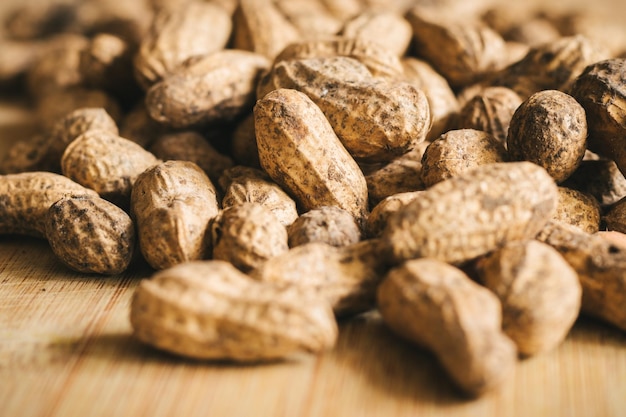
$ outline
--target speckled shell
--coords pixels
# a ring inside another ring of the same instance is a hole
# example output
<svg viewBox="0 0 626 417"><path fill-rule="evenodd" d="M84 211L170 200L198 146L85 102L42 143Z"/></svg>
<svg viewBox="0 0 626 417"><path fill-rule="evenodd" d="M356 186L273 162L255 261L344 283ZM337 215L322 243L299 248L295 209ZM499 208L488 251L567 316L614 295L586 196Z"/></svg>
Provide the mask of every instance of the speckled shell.
<svg viewBox="0 0 626 417"><path fill-rule="evenodd" d="M504 162L508 159L506 150L503 143L492 135L482 131L471 129L460 129L458 130L450 130L431 142L425 150L422 160L421 177L426 188L446 179L460 175L472 168L482 165L499 162Z"/></svg>
<svg viewBox="0 0 626 417"><path fill-rule="evenodd" d="M626 136L626 59L613 59L597 62L587 67L577 79L571 89L571 94L582 106L586 111L589 134L589 149L593 151L604 155L614 160L622 173L626 173L626 153L623 140Z"/></svg>
<svg viewBox="0 0 626 417"><path fill-rule="evenodd" d="M411 191L409 192L403 192L391 195L385 198L373 207L365 225L365 235L370 238L380 237L387 224L388 219L391 215L418 198L422 191Z"/></svg>
<svg viewBox="0 0 626 417"><path fill-rule="evenodd" d="M280 359L301 351L317 353L331 348L336 342L338 331L336 321L327 302L310 291L291 285L255 282L225 261L197 261L183 264L160 272L140 283L132 298L130 310L130 320L135 336L145 343L176 354L197 359L228 360L247 362Z"/></svg>
<svg viewBox="0 0 626 417"><path fill-rule="evenodd" d="M334 247L324 243L314 242L298 246L283 254L270 259L257 269L250 272L250 276L260 281L269 282L288 283L318 294L329 302L337 316L343 316L364 312L374 307L376 288L387 271L386 260L379 256L379 240L369 240L342 247Z"/></svg>
<svg viewBox="0 0 626 417"><path fill-rule="evenodd" d="M483 131L491 134L502 143L506 143L509 125L512 117L517 108L522 104L522 100L517 93L510 89L505 87L487 87L465 103L455 120L455 124L458 129L474 129Z"/></svg>
<svg viewBox="0 0 626 417"><path fill-rule="evenodd" d="M243 272L247 272L261 265L269 259L288 251L288 237L286 228L279 221L270 210L258 203L243 203L226 208L212 221L210 226L213 248L213 259L228 261Z"/></svg>
<svg viewBox="0 0 626 417"><path fill-rule="evenodd" d="M432 259L418 259L409 261L389 272L377 289L377 303L384 322L397 334L433 352L456 384L469 394L476 396L496 387L511 374L516 362L516 349L514 344L501 330L501 305L496 296L490 291L474 282L460 270L446 263Z"/></svg>
<svg viewBox="0 0 626 417"><path fill-rule="evenodd" d="M607 230L611 231L615 231L619 232L624 233L626 232L626 199L622 199L610 207L602 218L602 219L606 225Z"/></svg>
<svg viewBox="0 0 626 417"><path fill-rule="evenodd" d="M291 88L305 93L322 111L345 147L356 160L368 162L386 162L409 151L425 139L431 125L430 108L425 94L412 84L399 82L393 83L375 80L364 66L354 59L345 57L335 57L285 61L275 64L271 72L264 76L257 89L257 96L262 97L266 91L277 88Z"/></svg>
<svg viewBox="0 0 626 417"><path fill-rule="evenodd" d="M45 237L45 220L48 210L51 205L65 196L88 197L98 197L97 193L61 175L43 171L41 172L29 172L0 176L0 234L18 234L39 237Z"/></svg>
<svg viewBox="0 0 626 417"><path fill-rule="evenodd" d="M210 257L210 235L208 229L210 220L216 216L219 211L215 188L202 169L192 162L186 161L167 161L148 169L139 176L133 188L131 198L131 212L136 221L141 252L148 263L155 269L165 269L180 263Z"/></svg>
<svg viewBox="0 0 626 417"><path fill-rule="evenodd" d="M559 194L557 209L552 219L560 221L579 227L582 230L588 233L594 233L599 231L601 214L599 202L591 195L587 194L580 191L561 186L558 190Z"/></svg>
<svg viewBox="0 0 626 417"><path fill-rule="evenodd" d="M556 348L565 338L579 315L582 290L576 272L555 249L548 245L534 240L522 242L513 242L489 254L478 262L477 272L480 282L495 293L502 303L503 331L515 342L520 353L527 356L549 351Z"/></svg>
<svg viewBox="0 0 626 417"><path fill-rule="evenodd" d="M180 160L193 162L203 169L215 185L223 171L233 166L233 162L231 158L218 152L208 141L205 137L194 131L182 131L163 135L158 138L151 145L149 149L156 157L163 161L172 160Z"/></svg>
<svg viewBox="0 0 626 417"><path fill-rule="evenodd" d="M592 195L603 206L609 205L614 203L626 196L626 179L613 160L583 160L576 170L562 185Z"/></svg>
<svg viewBox="0 0 626 417"><path fill-rule="evenodd" d="M162 80L151 87L146 94L146 106L151 117L160 123L177 128L183 128L233 118L251 109L254 103L256 82L261 72L269 66L269 61L261 55L246 51L236 50L224 50L215 53L187 61L173 71Z"/></svg>
<svg viewBox="0 0 626 417"><path fill-rule="evenodd" d="M337 207L330 206L317 208L304 213L287 228L289 239L289 247L293 247L312 242L322 242L336 247L345 246L356 243L361 240L361 232L359 226L352 215L346 211Z"/></svg>
<svg viewBox="0 0 626 417"><path fill-rule="evenodd" d="M133 257L135 246L135 228L130 216L120 208L106 200L97 197L89 198L78 198L66 197L54 203L49 209L46 219L46 236L53 252L65 264L78 272L105 274L109 275L122 273L129 265Z"/></svg>
<svg viewBox="0 0 626 417"><path fill-rule="evenodd" d="M400 77L403 72L403 68L400 59L395 55L380 45L365 39L359 38L351 38L340 36L336 36L293 43L285 47L275 58L274 64L282 61L308 59L311 58L325 58L340 56L352 58L358 61L366 67L374 77L378 77L394 79Z"/></svg>
<svg viewBox="0 0 626 417"><path fill-rule="evenodd" d="M388 249L389 255L394 262L399 263L412 258L429 257L452 263L462 262L484 254L510 241L532 238L539 232L553 215L558 201L558 191L554 181L543 168L528 162L507 163L484 164L461 175L441 182L424 191L419 198L390 216L382 238Z"/></svg>
<svg viewBox="0 0 626 417"><path fill-rule="evenodd" d="M98 130L89 130L80 136L67 147L62 157L61 164L63 174L79 183L96 191L105 198L123 202L128 200L133 185L138 176L145 170L158 162L157 158L137 144L108 131Z"/></svg>
<svg viewBox="0 0 626 417"><path fill-rule="evenodd" d="M233 39L232 43L234 48L251 51L272 59L284 48L291 43L299 41L302 37L294 25L290 23L277 7L272 0L240 0L233 17L234 27Z"/></svg>
<svg viewBox="0 0 626 417"><path fill-rule="evenodd" d="M406 19L401 15L390 11L374 10L370 10L362 13L346 22L341 31L341 35L348 38L358 38L371 41L379 44L391 53L397 56L401 56L405 54L409 46L413 33L412 27Z"/></svg>
<svg viewBox="0 0 626 417"><path fill-rule="evenodd" d="M231 16L224 9L217 5L202 1L189 1L185 6L171 10L165 9L156 15L148 34L143 38L134 62L136 77L140 84L146 89L166 75L176 67L189 58L208 54L224 48L230 36L232 28Z"/></svg>
<svg viewBox="0 0 626 417"><path fill-rule="evenodd" d="M287 226L297 219L298 215L295 201L277 184L264 172L255 168L240 166L236 166L225 171L219 181L220 185L224 191L224 196L222 202L222 208L226 208L246 203L246 202L259 203L274 214L281 224Z"/></svg>
<svg viewBox="0 0 626 417"><path fill-rule="evenodd" d="M359 220L364 219L368 210L367 185L361 170L340 142L322 111L304 94L295 90L281 89L272 92L257 102L254 110L257 141L261 165L271 178L291 194L305 211L322 206L337 206L346 210Z"/></svg>
<svg viewBox="0 0 626 417"><path fill-rule="evenodd" d="M507 148L510 159L519 161L524 160L533 162L545 168L552 177L558 182L562 182L574 172L582 160L585 153L587 141L587 124L584 110L573 97L556 90L544 90L533 95L519 106L512 117L507 138Z"/></svg>
<svg viewBox="0 0 626 417"><path fill-rule="evenodd" d="M413 28L414 38L417 54L425 59L447 79L450 85L457 88L472 83L487 74L500 69L505 65L506 51L505 42L499 34L487 26L476 20L452 18L444 13L431 13L428 9L417 6L406 15Z"/></svg>

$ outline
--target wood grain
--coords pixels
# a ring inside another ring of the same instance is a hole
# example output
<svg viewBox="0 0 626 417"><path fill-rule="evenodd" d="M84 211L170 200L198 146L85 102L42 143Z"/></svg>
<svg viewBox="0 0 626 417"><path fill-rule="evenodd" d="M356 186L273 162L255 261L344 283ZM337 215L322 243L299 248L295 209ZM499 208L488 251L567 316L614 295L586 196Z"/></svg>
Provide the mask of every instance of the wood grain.
<svg viewBox="0 0 626 417"><path fill-rule="evenodd" d="M332 416L442 416L525 417L530 416L621 417L626 415L626 334L600 322L585 318L579 319L566 341L556 350L518 363L515 374L500 390L474 400L463 397L450 382L432 355L401 340L388 331L374 312L341 323L339 343L334 350L322 356L300 356L288 361L264 365L248 366L184 360L144 346L132 338L128 318L130 297L139 280L150 275L150 269L140 264L121 276L109 277L91 276L72 272L57 261L45 241L13 236L0 236L0 416L48 417L99 416L187 416L327 417ZM0 157L14 140L32 131L32 116L24 104L0 103ZM600 2L613 5L624 10L626 2Z"/></svg>

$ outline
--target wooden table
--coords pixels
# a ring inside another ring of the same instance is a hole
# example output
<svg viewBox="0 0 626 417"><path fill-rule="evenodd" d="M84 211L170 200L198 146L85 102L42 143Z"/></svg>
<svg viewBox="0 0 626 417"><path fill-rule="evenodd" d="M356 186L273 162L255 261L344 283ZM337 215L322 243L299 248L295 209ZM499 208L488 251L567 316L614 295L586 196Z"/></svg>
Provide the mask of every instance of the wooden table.
<svg viewBox="0 0 626 417"><path fill-rule="evenodd" d="M464 398L450 382L432 355L408 344L390 333L374 313L340 323L340 339L335 349L321 356L301 356L289 361L265 365L245 366L184 360L144 346L132 338L128 317L130 297L139 280L150 275L150 270L140 267L116 277L89 276L72 272L57 261L44 240L0 235L0 417L163 416L257 416L261 417L328 416L518 416L617 417L626 416L626 334L594 320L582 318L577 322L566 341L555 351L518 362L515 374L497 391L474 400ZM29 130L30 114L23 108L1 103L0 108L0 156L15 138Z"/></svg>

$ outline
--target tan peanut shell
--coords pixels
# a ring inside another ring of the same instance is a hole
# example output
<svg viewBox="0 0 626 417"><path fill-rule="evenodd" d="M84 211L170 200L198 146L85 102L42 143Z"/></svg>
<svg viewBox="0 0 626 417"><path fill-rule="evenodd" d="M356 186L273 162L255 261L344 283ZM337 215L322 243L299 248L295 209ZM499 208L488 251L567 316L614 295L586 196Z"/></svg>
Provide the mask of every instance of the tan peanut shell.
<svg viewBox="0 0 626 417"><path fill-rule="evenodd" d="M251 109L254 103L256 82L260 72L269 66L269 61L261 55L246 51L236 50L224 50L186 61L171 72L147 91L145 101L150 116L158 122L176 128L184 128L233 118Z"/></svg>
<svg viewBox="0 0 626 417"><path fill-rule="evenodd" d="M145 89L161 79L186 60L192 57L205 55L222 49L228 41L232 28L231 16L220 6L204 1L195 0L188 2L185 6L170 10L165 9L159 12L153 20L150 30L142 40L139 50L134 60L136 78Z"/></svg>
<svg viewBox="0 0 626 417"><path fill-rule="evenodd" d="M562 37L548 43L532 47L523 59L504 68L490 81L492 85L504 86L512 89L519 94L523 101L539 91L548 90L568 91L579 74L584 70L586 66L603 59L607 58L606 52L593 43L587 38L580 35Z"/></svg>
<svg viewBox="0 0 626 417"><path fill-rule="evenodd" d="M0 234L16 234L40 237L45 237L45 225L47 212L51 205L65 196L86 197L98 197L96 192L81 185L64 176L50 172L34 171L0 176Z"/></svg>
<svg viewBox="0 0 626 417"><path fill-rule="evenodd" d="M475 129L489 133L501 142L505 144L511 119L517 108L522 104L522 100L517 93L508 88L495 86L496 87L487 87L464 104L454 122L458 129Z"/></svg>
<svg viewBox="0 0 626 417"><path fill-rule="evenodd" d="M276 7L280 10L281 14L294 26L302 37L315 39L327 35L333 35L339 32L342 26L342 21L336 17L323 5L321 1L301 0L275 0Z"/></svg>
<svg viewBox="0 0 626 417"><path fill-rule="evenodd" d="M292 195L305 211L322 206L337 206L351 213L356 219L362 220L368 211L367 186L364 176L356 163L342 145L323 113L304 93L288 89L279 89L268 94L256 104L254 111L257 140L261 165L271 178Z"/></svg>
<svg viewBox="0 0 626 417"><path fill-rule="evenodd" d="M599 318L621 329L626 332L626 310L624 306L626 302L626 247L614 244L610 241L596 234L589 234L574 226L560 222L550 222L541 232L538 239L554 247L576 271L582 287L582 300L581 309L583 313Z"/></svg>
<svg viewBox="0 0 626 417"><path fill-rule="evenodd" d="M515 343L520 354L528 356L546 352L555 349L566 337L578 316L580 309L582 289L576 272L555 249L548 245L534 240L510 243L479 260L477 269L480 282L497 295L502 304L502 329Z"/></svg>
<svg viewBox="0 0 626 417"><path fill-rule="evenodd" d="M171 132L171 129L160 124L151 118L145 106L145 103L142 101L126 113L120 124L120 135L138 144L142 147L146 149L161 136Z"/></svg>
<svg viewBox="0 0 626 417"><path fill-rule="evenodd" d="M221 206L225 209L229 207L244 204L248 202L261 204L268 209L274 214L281 224L287 226L297 219L298 215L295 201L263 171L254 168L241 166L236 166L225 171L219 180L219 184L224 191L224 195Z"/></svg>
<svg viewBox="0 0 626 417"><path fill-rule="evenodd" d="M578 190L593 196L599 202L601 206L606 206L615 203L626 196L626 179L613 160L606 159L594 160L585 160L585 158L571 176L561 184L564 186Z"/></svg>
<svg viewBox="0 0 626 417"><path fill-rule="evenodd" d="M288 250L288 236L286 228L270 210L258 203L243 203L226 208L211 221L210 229L213 251L213 259L228 261L243 272L247 272L261 265L270 258L280 255Z"/></svg>
<svg viewBox="0 0 626 417"><path fill-rule="evenodd" d="M214 184L218 184L217 183L224 170L233 166L233 162L231 158L217 151L204 136L194 131L184 131L161 135L149 146L149 151L161 160L165 161L170 160L181 160L194 162L206 173Z"/></svg>
<svg viewBox="0 0 626 417"><path fill-rule="evenodd" d="M419 89L411 84L399 82L393 83L376 80L362 64L351 58L341 57L283 61L276 63L271 72L264 76L257 88L257 96L261 97L268 91L278 88L294 89L305 93L322 111L345 147L356 160L367 162L386 162L407 152L424 140L431 125L429 104L424 93Z"/></svg>
<svg viewBox="0 0 626 417"><path fill-rule="evenodd" d="M602 219L608 231L615 231L623 233L626 232L626 199L622 199L617 202L608 208Z"/></svg>
<svg viewBox="0 0 626 417"><path fill-rule="evenodd" d="M88 130L67 146L61 161L61 166L63 174L81 184L94 190L104 198L127 203L133 185L139 175L145 170L158 162L157 158L137 144L108 131L102 130Z"/></svg>
<svg viewBox="0 0 626 417"><path fill-rule="evenodd" d="M46 236L52 250L61 261L72 269L80 272L112 275L121 273L126 270L132 260L135 247L135 226L128 214L120 208L104 199L97 197L65 197L54 203L49 209L46 219Z"/></svg>
<svg viewBox="0 0 626 417"><path fill-rule="evenodd" d="M398 57L380 45L364 38L353 38L342 36L329 36L321 38L296 42L288 45L274 58L274 64L283 61L316 58L325 58L341 56L355 59L365 66L374 77L393 79L401 77L403 70L402 63Z"/></svg>
<svg viewBox="0 0 626 417"><path fill-rule="evenodd" d="M379 240L367 240L341 247L336 247L320 242L313 242L301 245L268 260L258 268L250 272L251 277L264 282L287 283L317 294L329 302L337 316L345 316L359 313L372 309L375 303L375 291L387 270L386 260L379 256Z"/></svg>
<svg viewBox="0 0 626 417"><path fill-rule="evenodd" d="M598 232L600 227L601 213L600 205L593 196L570 188L560 186L558 189L559 195L557 209L552 219L571 224L588 233L593 233Z"/></svg>
<svg viewBox="0 0 626 417"><path fill-rule="evenodd" d="M233 39L232 43L234 48L251 51L272 59L284 48L291 43L299 41L302 37L296 27L287 20L286 16L282 14L273 0L240 0L233 17L234 27Z"/></svg>
<svg viewBox="0 0 626 417"><path fill-rule="evenodd" d="M356 243L361 240L361 231L359 226L352 215L343 209L333 206L323 206L304 213L290 225L287 227L289 248L312 242L322 242L337 247L345 246Z"/></svg>
<svg viewBox="0 0 626 417"><path fill-rule="evenodd" d="M443 181L426 190L414 201L390 216L382 238L391 259L396 263L419 257L429 257L452 263L465 261L487 253L508 242L532 238L544 227L556 209L558 193L556 184L543 168L528 162L496 163L480 166L468 171L463 175Z"/></svg>
<svg viewBox="0 0 626 417"><path fill-rule="evenodd" d="M388 197L399 193L423 190L425 187L422 177L422 160L424 152L431 142L424 141L418 144L410 151L386 164L370 172L365 176L368 187L369 202L371 206L375 206L384 199Z"/></svg>
<svg viewBox="0 0 626 417"><path fill-rule="evenodd" d="M487 26L478 21L451 17L442 12L433 12L424 7L416 6L406 15L413 28L415 46L418 56L422 57L431 63L448 81L450 85L457 88L469 84L490 73L503 67L505 62L502 58L506 55L505 42L499 34Z"/></svg>
<svg viewBox="0 0 626 417"><path fill-rule="evenodd" d="M208 228L210 220L218 214L219 209L214 186L202 169L192 162L186 161L167 161L154 166L139 175L133 187L131 197L131 211L136 221L140 249L147 262L155 269L164 269L188 261L208 258L210 254L210 236Z"/></svg>
<svg viewBox="0 0 626 417"><path fill-rule="evenodd" d="M395 333L433 352L454 382L465 392L476 396L495 388L509 376L516 362L516 349L514 343L501 331L501 306L497 297L490 291L475 283L460 270L446 263L431 259L410 260L389 272L377 290L377 304L384 321Z"/></svg>
<svg viewBox="0 0 626 417"><path fill-rule="evenodd" d="M391 215L419 197L422 191L410 191L408 192L403 192L391 195L385 198L373 207L368 217L364 228L365 230L365 235L370 238L375 238L380 236L385 228L388 220Z"/></svg>
<svg viewBox="0 0 626 417"><path fill-rule="evenodd" d="M406 52L412 38L413 31L411 26L408 21L399 14L391 11L371 10L362 13L346 22L341 31L341 35L348 38L360 38L379 44L391 53L398 56L403 56Z"/></svg>
<svg viewBox="0 0 626 417"><path fill-rule="evenodd" d="M431 142L425 150L421 162L421 177L423 184L427 188L439 182L452 177L462 175L471 168L492 163L505 162L508 158L504 143L487 132L471 129L460 129L456 130L450 130Z"/></svg>
<svg viewBox="0 0 626 417"><path fill-rule="evenodd" d="M145 343L176 354L196 359L227 360L242 362L254 362L284 358L301 351L320 353L331 348L335 343L338 331L334 316L327 302L310 291L287 284L263 283L254 281L225 261L196 261L182 264L158 273L140 283L133 296L130 311L130 320L135 336Z"/></svg>
<svg viewBox="0 0 626 417"><path fill-rule="evenodd" d="M584 110L573 97L556 90L546 90L534 94L520 105L513 115L510 124L507 139L507 149L511 160L524 160L533 162L545 168L557 182L562 182L574 172L582 160L585 153L587 141L587 124Z"/></svg>
<svg viewBox="0 0 626 417"><path fill-rule="evenodd" d="M624 147L623 140L626 134L626 84L625 80L626 68L626 58L600 61L590 65L583 71L573 84L571 91L572 96L580 103L586 112L589 135L589 149L593 151L606 156L615 161L622 173L626 173L626 154Z"/></svg>
<svg viewBox="0 0 626 417"><path fill-rule="evenodd" d="M422 89L428 99L432 121L432 126L427 136L427 140L431 140L437 137L446 131L451 121L459 110L459 103L447 80L440 74L426 61L416 58L407 56L402 59L403 74L402 79L407 82L411 83Z"/></svg>

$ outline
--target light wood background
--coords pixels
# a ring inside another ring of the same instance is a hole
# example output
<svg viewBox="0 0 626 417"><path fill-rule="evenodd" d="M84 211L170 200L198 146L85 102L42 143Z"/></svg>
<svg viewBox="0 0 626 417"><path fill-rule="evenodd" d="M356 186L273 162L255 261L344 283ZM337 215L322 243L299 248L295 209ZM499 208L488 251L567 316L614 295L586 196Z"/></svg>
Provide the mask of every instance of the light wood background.
<svg viewBox="0 0 626 417"><path fill-rule="evenodd" d="M245 366L184 360L143 346L132 338L128 317L130 296L140 279L149 275L150 270L138 268L116 277L96 277L71 272L56 260L45 242L37 239L0 236L0 417L175 416L253 416L264 417L321 416L465 416L500 417L515 416L626 417L626 334L594 320L580 319L565 342L555 351L519 362L514 375L498 390L478 399L466 399L452 385L432 355L397 338L386 329L374 313L340 323L340 341L334 350L321 356L301 356L289 361L264 365ZM10 143L31 129L31 115L25 107L6 102L0 103L0 156ZM624 9L624 2L616 0L615 4Z"/></svg>

